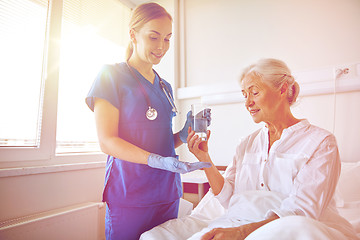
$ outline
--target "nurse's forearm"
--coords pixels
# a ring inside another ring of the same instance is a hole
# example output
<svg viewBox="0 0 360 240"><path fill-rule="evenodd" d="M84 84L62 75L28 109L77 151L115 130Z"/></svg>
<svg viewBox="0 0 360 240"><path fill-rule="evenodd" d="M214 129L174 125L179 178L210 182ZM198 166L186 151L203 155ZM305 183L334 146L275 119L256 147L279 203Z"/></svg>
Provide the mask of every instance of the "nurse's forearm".
<svg viewBox="0 0 360 240"><path fill-rule="evenodd" d="M147 164L147 160L149 155L150 155L150 152L144 150L120 138L116 137L111 137L105 139L99 140L101 149L103 152L116 158L135 163L146 164Z"/></svg>

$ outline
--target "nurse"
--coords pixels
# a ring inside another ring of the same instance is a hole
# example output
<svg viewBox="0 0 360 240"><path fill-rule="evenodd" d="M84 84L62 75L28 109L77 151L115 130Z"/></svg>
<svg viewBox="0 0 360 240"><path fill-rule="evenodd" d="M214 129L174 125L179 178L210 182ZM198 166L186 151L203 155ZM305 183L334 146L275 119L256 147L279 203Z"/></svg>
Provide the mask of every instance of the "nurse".
<svg viewBox="0 0 360 240"><path fill-rule="evenodd" d="M176 108L173 100L172 89L169 83L162 79L153 69L153 65L159 64L162 58L169 48L169 44L172 33L172 17L164 8L155 3L147 3L138 6L133 11L130 22L130 37L131 41L127 50L126 62L112 65L105 65L101 70L95 80L86 99L89 108L94 111L99 142L102 151L108 155L103 196L103 201L107 203L105 224L106 232L106 239L138 239L142 232L146 231L166 221L177 217L179 203L179 199L182 195L182 187L179 173L184 173L198 169L209 167L210 163L188 163L179 161L175 153L175 148L186 142L191 118L188 112L186 123L180 132L173 134L172 127L172 119L176 113ZM210 112L207 112L208 124L210 124Z"/></svg>

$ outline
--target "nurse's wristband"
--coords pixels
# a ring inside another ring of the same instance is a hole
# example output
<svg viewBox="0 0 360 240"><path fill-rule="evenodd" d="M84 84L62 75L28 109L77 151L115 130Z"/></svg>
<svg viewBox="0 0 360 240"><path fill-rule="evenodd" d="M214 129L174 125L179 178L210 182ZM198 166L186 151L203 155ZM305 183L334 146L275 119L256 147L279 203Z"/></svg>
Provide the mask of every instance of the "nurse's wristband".
<svg viewBox="0 0 360 240"><path fill-rule="evenodd" d="M183 162L179 161L177 157L163 157L159 155L152 153L151 153L148 158L148 166L155 168L169 171L177 173L185 173L200 169L205 168L211 167L211 163L199 162L189 163L191 162Z"/></svg>

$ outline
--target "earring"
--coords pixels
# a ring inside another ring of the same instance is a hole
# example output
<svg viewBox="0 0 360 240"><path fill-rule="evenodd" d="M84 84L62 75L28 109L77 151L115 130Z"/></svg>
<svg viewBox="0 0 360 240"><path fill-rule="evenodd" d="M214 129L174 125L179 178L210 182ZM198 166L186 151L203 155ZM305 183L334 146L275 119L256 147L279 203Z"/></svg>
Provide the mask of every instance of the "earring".
<svg viewBox="0 0 360 240"><path fill-rule="evenodd" d="M134 43L135 43L136 39L135 40L135 35L134 31L136 30L132 29L131 29L129 33L131 42Z"/></svg>

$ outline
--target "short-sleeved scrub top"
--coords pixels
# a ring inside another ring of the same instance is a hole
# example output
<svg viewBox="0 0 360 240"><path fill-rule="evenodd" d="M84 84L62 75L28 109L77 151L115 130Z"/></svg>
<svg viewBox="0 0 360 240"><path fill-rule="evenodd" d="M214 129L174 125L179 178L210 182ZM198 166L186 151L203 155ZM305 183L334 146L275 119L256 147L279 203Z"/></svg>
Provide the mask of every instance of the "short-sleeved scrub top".
<svg viewBox="0 0 360 240"><path fill-rule="evenodd" d="M132 68L140 82L133 77L126 63L121 63L113 65L105 65L101 70L95 80L86 98L86 102L90 109L94 112L94 97L106 100L119 110L118 136L123 139L147 151L164 156L176 156L174 146L174 141L172 127L172 119L175 115L170 104L159 83L159 78L157 74L153 84L148 81L134 68ZM148 206L169 203L178 200L182 195L181 179L179 174L163 170L152 168L147 165L129 162L116 158L112 156L108 156L106 168L105 183L103 194L103 202L116 202L116 206L127 207ZM158 114L157 118L154 120L147 119L145 114L149 107L143 92L147 92L146 93L151 102L151 106L157 110ZM172 89L169 83L163 80L172 96Z"/></svg>

